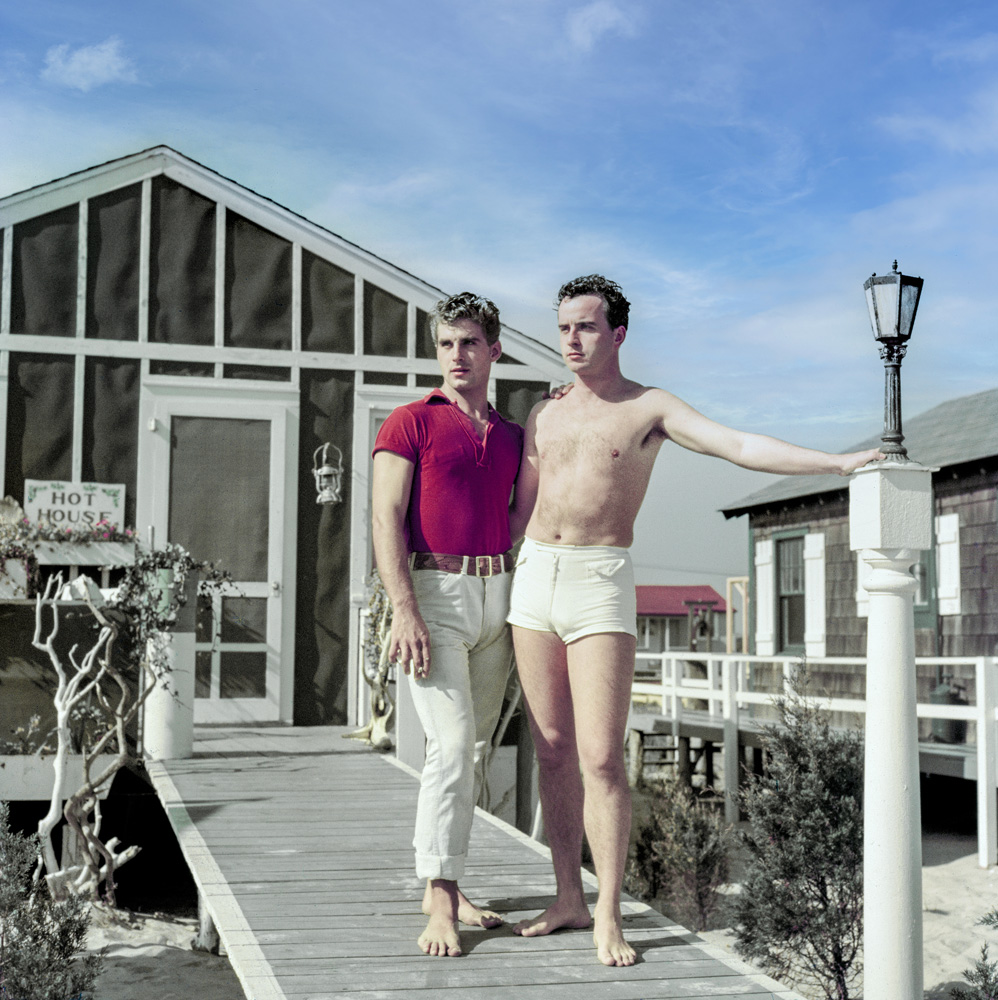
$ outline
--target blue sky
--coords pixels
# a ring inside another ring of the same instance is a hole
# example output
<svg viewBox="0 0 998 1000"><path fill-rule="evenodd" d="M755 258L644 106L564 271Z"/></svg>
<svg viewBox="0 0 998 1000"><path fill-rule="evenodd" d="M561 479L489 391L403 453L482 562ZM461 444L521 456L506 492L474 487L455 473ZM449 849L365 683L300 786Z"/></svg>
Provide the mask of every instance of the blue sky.
<svg viewBox="0 0 998 1000"><path fill-rule="evenodd" d="M840 450L880 429L884 378L866 316L861 283L892 264L926 279L923 300L902 375L905 412L912 415L949 398L998 386L996 261L998 253L998 6L989 2L883 2L576 0L352 0L61 3L39 0L0 11L0 196L162 142L450 291L469 287L495 298L509 324L554 345L553 295L562 280L599 269L621 283L633 304L623 368L634 378L668 388L717 420L830 450ZM700 515L755 489L764 479L669 453L660 462L638 531L649 565L731 572L745 568L744 528Z"/></svg>

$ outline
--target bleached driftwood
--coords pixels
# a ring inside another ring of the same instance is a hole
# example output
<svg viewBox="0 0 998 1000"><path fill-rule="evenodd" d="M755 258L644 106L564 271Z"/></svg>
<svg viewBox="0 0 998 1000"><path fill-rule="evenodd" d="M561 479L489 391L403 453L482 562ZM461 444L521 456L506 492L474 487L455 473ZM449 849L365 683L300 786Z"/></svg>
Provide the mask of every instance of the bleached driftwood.
<svg viewBox="0 0 998 1000"><path fill-rule="evenodd" d="M393 744L389 734L394 715L394 702L391 697L388 684L391 666L388 657L391 614L387 599L385 603L386 610L381 616L376 626L380 650L378 663L374 671L364 670L364 678L371 690L370 695L371 716L369 722L363 727L348 734L343 737L366 742L375 748L384 751L391 749Z"/></svg>
<svg viewBox="0 0 998 1000"><path fill-rule="evenodd" d="M119 850L117 837L105 843L100 839L101 816L98 790L108 785L128 760L126 730L153 686L149 683L136 695L113 663L112 653L119 626L95 583L84 575L72 582L72 596L83 599L101 627L97 641L80 661L75 644L68 654L68 668L54 648L59 629L58 601L63 582L60 574L50 579L43 594L36 599L36 624L33 645L47 654L59 680L53 701L56 711L56 751L54 761L55 776L49 810L38 826L42 850L39 869L47 872L46 880L55 899L71 893L97 899L102 884L107 904L115 906L114 872L141 851L138 845ZM111 723L92 747L82 747L84 782L72 795L65 790L67 758L71 747L70 719L74 709L94 697ZM55 856L51 834L63 816L82 852L82 863L61 868ZM96 776L92 769L114 739L118 751ZM51 611L52 624L46 639L42 639L44 608ZM143 668L155 681L155 673L149 663L143 660ZM112 700L106 688L116 685L118 696Z"/></svg>

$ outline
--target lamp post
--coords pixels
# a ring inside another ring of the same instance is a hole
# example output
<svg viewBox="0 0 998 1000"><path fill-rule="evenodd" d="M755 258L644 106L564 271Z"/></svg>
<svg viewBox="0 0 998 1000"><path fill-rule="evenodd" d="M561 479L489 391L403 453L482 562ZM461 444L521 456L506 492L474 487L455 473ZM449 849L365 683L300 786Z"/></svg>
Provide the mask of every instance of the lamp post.
<svg viewBox="0 0 998 1000"><path fill-rule="evenodd" d="M864 284L874 336L880 346L880 354L885 366L885 396L883 445L881 451L905 461L908 453L902 443L900 369L912 330L923 283L923 279L898 273L896 259L891 274L878 276L875 272Z"/></svg>
<svg viewBox="0 0 998 1000"><path fill-rule="evenodd" d="M885 365L885 422L882 450L888 458L859 469L850 481L850 545L870 567L864 585L869 594L867 639L866 718L864 790L864 995L880 1000L907 1000L922 996L921 838L913 599L918 584L910 571L919 551L930 548L932 536L932 471L909 459L901 441L900 365L910 337L923 279L898 274L896 261L891 274L871 277L864 283L874 333Z"/></svg>

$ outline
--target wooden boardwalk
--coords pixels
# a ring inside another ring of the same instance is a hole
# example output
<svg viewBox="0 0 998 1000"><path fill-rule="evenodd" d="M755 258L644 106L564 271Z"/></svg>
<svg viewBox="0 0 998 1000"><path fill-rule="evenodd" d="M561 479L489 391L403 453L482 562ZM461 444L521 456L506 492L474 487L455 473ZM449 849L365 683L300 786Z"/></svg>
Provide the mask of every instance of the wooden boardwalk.
<svg viewBox="0 0 998 1000"><path fill-rule="evenodd" d="M392 758L340 737L345 730L332 728L199 728L193 759L149 764L152 779L248 1000L432 1000L512 998L519 1000L672 1000L799 999L799 995L706 944L645 905L624 897L626 934L639 951L639 963L628 969L605 968L596 961L590 931L563 931L545 938L521 939L506 926L492 931L462 929L463 956L456 959L428 958L419 952L415 941L426 921L420 911L423 885L413 874L411 840L418 784L416 775ZM545 907L555 889L547 850L507 824L479 811L474 823L468 869L460 884L470 897L503 912L510 924ZM587 875L587 887L595 900L595 880Z"/></svg>

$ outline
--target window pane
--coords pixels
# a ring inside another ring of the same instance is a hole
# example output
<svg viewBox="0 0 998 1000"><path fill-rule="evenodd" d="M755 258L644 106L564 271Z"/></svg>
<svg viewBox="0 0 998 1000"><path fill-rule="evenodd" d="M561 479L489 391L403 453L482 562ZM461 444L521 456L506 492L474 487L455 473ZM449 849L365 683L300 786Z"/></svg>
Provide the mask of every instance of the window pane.
<svg viewBox="0 0 998 1000"><path fill-rule="evenodd" d="M213 643L216 639L212 597L202 594L197 596L196 609L196 643Z"/></svg>
<svg viewBox="0 0 998 1000"><path fill-rule="evenodd" d="M222 652L220 656L220 698L264 698L266 693L266 652Z"/></svg>
<svg viewBox="0 0 998 1000"><path fill-rule="evenodd" d="M150 375L175 376L204 377L210 378L214 376L214 363L208 362L192 362L157 360L150 360Z"/></svg>
<svg viewBox="0 0 998 1000"><path fill-rule="evenodd" d="M216 208L215 203L164 176L157 176L152 183L150 276L149 295L149 341L163 343L212 345L214 341L215 311L215 250Z"/></svg>
<svg viewBox="0 0 998 1000"><path fill-rule="evenodd" d="M338 352L352 354L354 350L354 275L343 269L304 250L302 254L302 341L305 350Z"/></svg>
<svg viewBox="0 0 998 1000"><path fill-rule="evenodd" d="M18 224L14 228L12 261L11 308L10 327L11 333L71 337L76 334L79 209L76 204Z"/></svg>
<svg viewBox="0 0 998 1000"><path fill-rule="evenodd" d="M135 341L138 337L138 276L141 202L140 185L133 185L92 199L88 203L86 336L92 338Z"/></svg>
<svg viewBox="0 0 998 1000"><path fill-rule="evenodd" d="M82 474L83 480L88 482L121 483L125 485L125 507L122 526L135 524L137 459L138 452L140 364L138 360L88 357L85 366Z"/></svg>
<svg viewBox="0 0 998 1000"><path fill-rule="evenodd" d="M198 651L195 655L195 698L210 698L212 654L207 651Z"/></svg>
<svg viewBox="0 0 998 1000"><path fill-rule="evenodd" d="M417 358L436 359L436 351L432 335L429 328L429 318L428 313L421 309L417 308L416 315L415 354Z"/></svg>
<svg viewBox="0 0 998 1000"><path fill-rule="evenodd" d="M778 540L776 547L780 651L796 646L803 646L805 629L804 538L800 537Z"/></svg>
<svg viewBox="0 0 998 1000"><path fill-rule="evenodd" d="M290 381L291 375L291 368L283 367L237 364L224 364L223 369L223 378L230 379L258 380L267 381Z"/></svg>
<svg viewBox="0 0 998 1000"><path fill-rule="evenodd" d="M222 643L246 643L266 641L267 598L222 598L222 616L221 639Z"/></svg>
<svg viewBox="0 0 998 1000"><path fill-rule="evenodd" d="M226 232L225 345L289 350L291 346L291 243L233 212L226 214Z"/></svg>
<svg viewBox="0 0 998 1000"><path fill-rule="evenodd" d="M10 357L6 422L6 494L23 500L24 478L45 480L70 479L72 474L72 444L75 362L71 356L11 353Z"/></svg>
<svg viewBox="0 0 998 1000"><path fill-rule="evenodd" d="M407 307L404 301L372 284L365 282L364 291L364 350L366 354L373 354L404 357L406 353L407 331Z"/></svg>
<svg viewBox="0 0 998 1000"><path fill-rule="evenodd" d="M779 594L804 594L804 581L803 536L798 538L779 540L777 548L777 556L779 568Z"/></svg>
<svg viewBox="0 0 998 1000"><path fill-rule="evenodd" d="M781 649L804 644L805 626L805 603L804 594L785 596L780 597Z"/></svg>
<svg viewBox="0 0 998 1000"><path fill-rule="evenodd" d="M169 540L183 545L195 558L218 561L221 567L230 570L235 580L264 581L268 577L270 432L270 421L174 416L171 429Z"/></svg>

